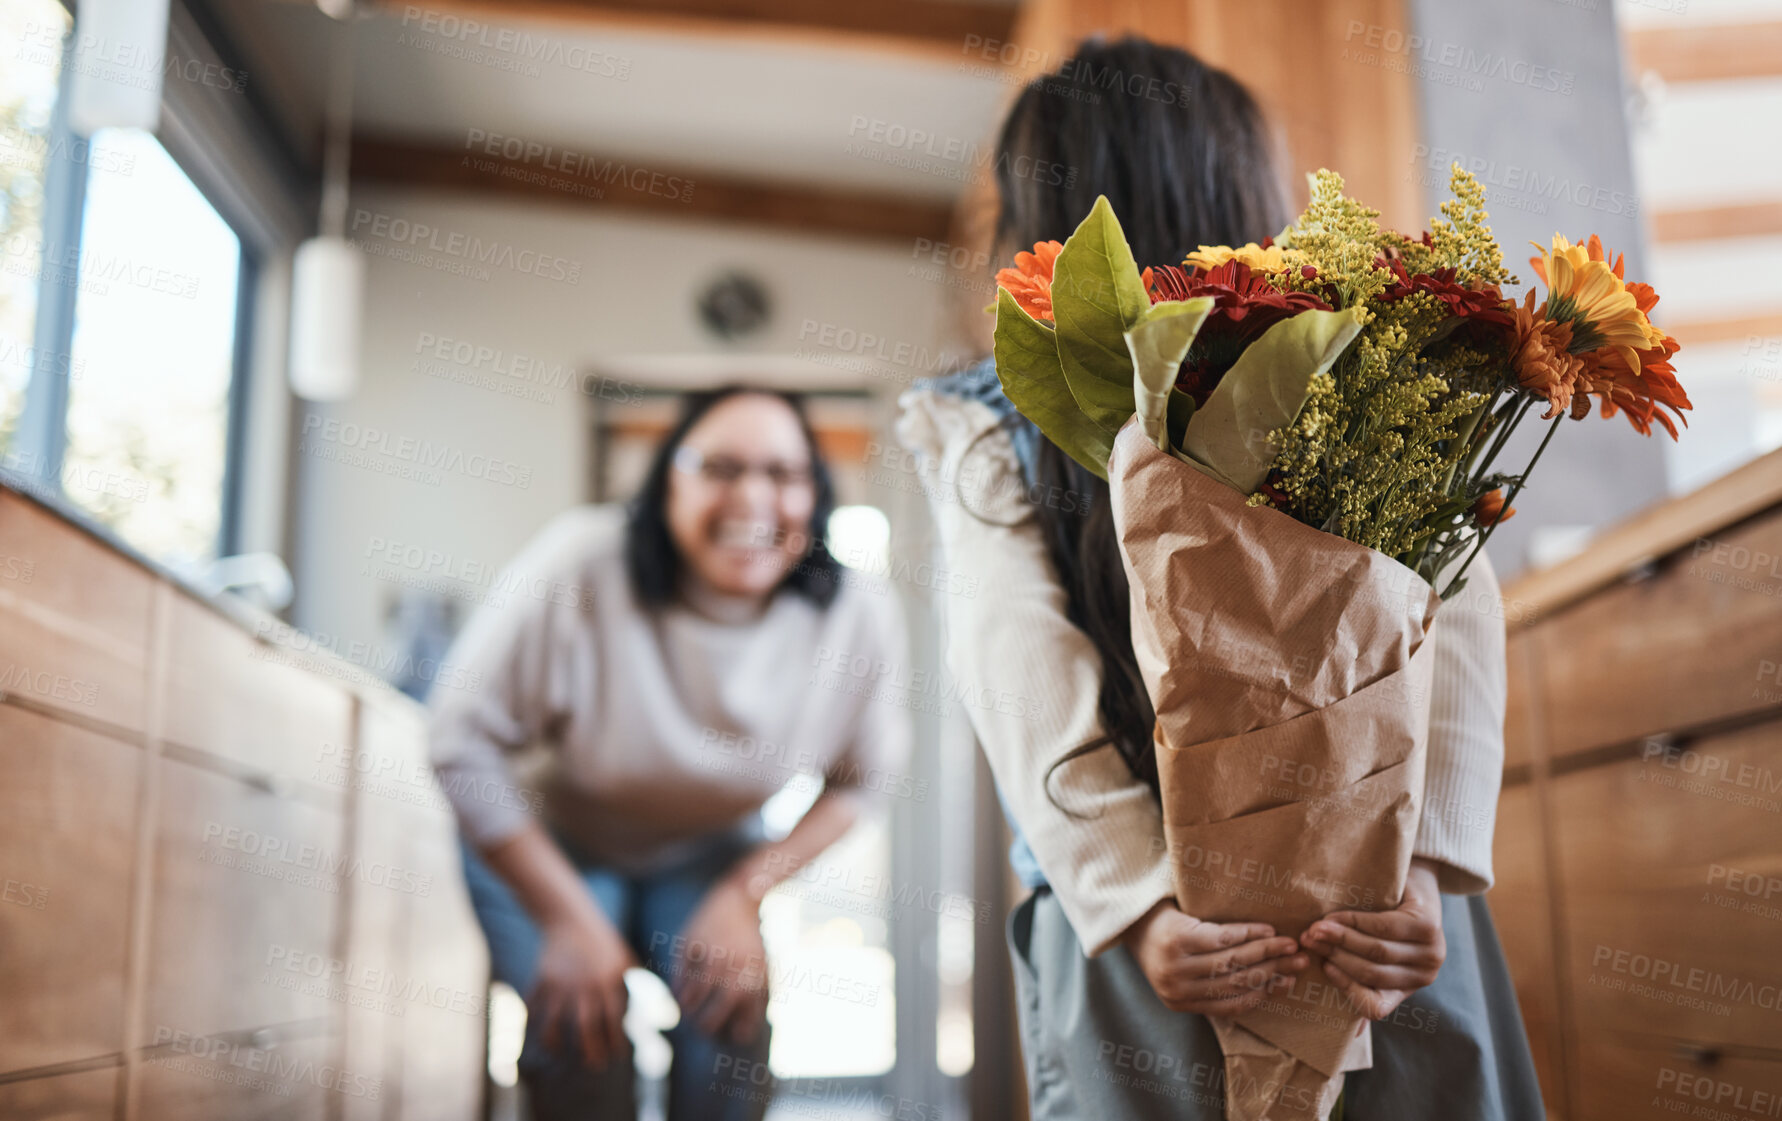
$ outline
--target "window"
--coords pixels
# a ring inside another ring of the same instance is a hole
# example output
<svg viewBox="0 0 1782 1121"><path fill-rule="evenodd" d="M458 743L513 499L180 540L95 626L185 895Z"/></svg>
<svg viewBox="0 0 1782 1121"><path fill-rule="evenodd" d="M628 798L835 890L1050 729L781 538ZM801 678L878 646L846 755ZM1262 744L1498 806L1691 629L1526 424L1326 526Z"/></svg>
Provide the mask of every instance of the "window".
<svg viewBox="0 0 1782 1121"><path fill-rule="evenodd" d="M240 351L238 324L251 274L240 238L154 137L137 130L105 129L89 138L73 136L56 110L69 17L57 0L0 0L0 30L11 56L0 74L0 426L0 461L16 483L81 510L144 553L178 569L201 566L225 548L232 399Z"/></svg>
<svg viewBox="0 0 1782 1121"><path fill-rule="evenodd" d="M6 65L0 68L0 452L5 452L19 423L31 370L40 359L33 346L34 324L38 309L37 288L42 269L44 191L61 54L60 43L70 20L58 0L0 0L0 42L6 46ZM51 369L57 368L52 355L42 356ZM66 376L66 363L58 372Z"/></svg>
<svg viewBox="0 0 1782 1121"><path fill-rule="evenodd" d="M71 352L75 376L70 387L63 483L67 496L138 548L175 566L213 559L219 538L241 256L240 240L153 137L137 131L107 129L91 142Z"/></svg>

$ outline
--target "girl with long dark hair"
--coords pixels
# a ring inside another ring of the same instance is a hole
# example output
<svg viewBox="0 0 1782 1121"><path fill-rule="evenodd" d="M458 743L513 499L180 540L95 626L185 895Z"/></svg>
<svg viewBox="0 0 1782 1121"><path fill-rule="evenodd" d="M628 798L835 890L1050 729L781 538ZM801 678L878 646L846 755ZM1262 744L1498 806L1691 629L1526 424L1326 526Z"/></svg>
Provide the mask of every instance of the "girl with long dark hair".
<svg viewBox="0 0 1782 1121"><path fill-rule="evenodd" d="M1347 1117L1499 1121L1542 1116L1538 1088L1509 980L1481 893L1491 885L1491 835L1501 769L1506 667L1495 576L1476 567L1466 596L1446 604L1429 636L1436 653L1424 810L1406 895L1396 908L1344 923L1324 919L1295 939L1256 923L1206 923L1177 909L1157 792L1151 709L1132 650L1127 583L1119 557L1105 483L1068 458L1011 408L989 362L905 394L899 433L955 491L930 504L949 567L978 578L984 595L945 603L949 663L959 678L1048 700L1037 714L972 713L1017 839L1010 859L1032 893L1009 921L1033 1117L1223 1118L1227 1071L1207 1016L1237 1014L1266 1000L1299 1002L1308 1016L1341 1004L1376 1021L1346 1078ZM1108 197L1141 264L1174 264L1201 245L1242 245L1278 233L1287 221L1261 113L1242 84L1182 51L1133 38L1084 44L1058 72L1030 84L1013 106L999 138L997 259L1070 234L1100 194ZM1063 188L1013 174L1037 160L1072 169ZM1122 91L1153 88L1149 78L1183 92L1159 101ZM1093 83L1109 71L1148 79L1128 86ZM1078 83L1092 83L1098 96L1070 96ZM1232 892L1266 889L1234 877Z"/></svg>

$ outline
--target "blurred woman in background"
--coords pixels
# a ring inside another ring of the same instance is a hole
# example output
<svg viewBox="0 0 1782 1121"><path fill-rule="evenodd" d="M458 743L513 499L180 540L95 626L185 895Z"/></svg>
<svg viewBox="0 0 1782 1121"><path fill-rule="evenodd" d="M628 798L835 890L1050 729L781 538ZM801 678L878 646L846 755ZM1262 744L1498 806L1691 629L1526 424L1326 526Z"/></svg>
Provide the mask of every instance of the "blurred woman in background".
<svg viewBox="0 0 1782 1121"><path fill-rule="evenodd" d="M1011 917L1009 934L1033 1118L1214 1119L1225 1116L1224 1058L1206 1016L1239 1014L1293 979L1297 999L1315 1001L1313 985L1374 1020L1372 1066L1346 1078L1348 1118L1502 1120L1542 1116L1538 1086L1503 959L1481 893L1491 885L1491 830L1501 772L1506 673L1502 616L1452 603L1429 632L1436 656L1424 810L1404 901L1354 927L1324 919L1296 940L1256 923L1211 924L1179 911L1162 823L1152 736L1154 716L1131 645L1129 596L1104 482L1071 460L1010 405L989 362L906 394L898 434L962 490L930 503L950 568L979 579L984 595L945 598L949 666L959 678L1055 699L1037 719L971 712L1017 838L1010 860L1032 893ZM1201 245L1241 245L1277 234L1287 222L1262 115L1242 84L1180 50L1134 39L1084 43L1057 73L1032 82L1012 107L998 142L997 260L1070 235L1100 194L1108 197L1141 264L1177 263ZM1178 102L1126 95L1119 87L1072 97L1078 77L1114 73L1184 91ZM1046 164L1074 171L1069 187L1055 187L1014 172ZM1467 603L1497 602L1496 577L1476 566Z"/></svg>
<svg viewBox="0 0 1782 1121"><path fill-rule="evenodd" d="M635 1116L634 1073L622 1019L627 1005L626 970L642 963L670 983L683 1012L673 1031L668 1117L674 1120L759 1118L765 1110L767 968L757 914L764 894L839 838L857 818L861 777L901 765L909 735L902 711L864 696L809 685L827 651L896 666L903 662L902 622L888 600L845 587L823 540L834 492L801 404L791 395L734 386L689 396L631 505L578 507L555 518L516 558L497 586L513 591L475 614L449 656L478 688L436 692L431 713L431 755L466 836L465 867L473 905L489 941L494 976L525 996L530 1016L520 1069L539 1119ZM758 810L798 772L824 776L823 794L783 840L765 841ZM534 743L546 747L544 773L522 787L507 758Z"/></svg>

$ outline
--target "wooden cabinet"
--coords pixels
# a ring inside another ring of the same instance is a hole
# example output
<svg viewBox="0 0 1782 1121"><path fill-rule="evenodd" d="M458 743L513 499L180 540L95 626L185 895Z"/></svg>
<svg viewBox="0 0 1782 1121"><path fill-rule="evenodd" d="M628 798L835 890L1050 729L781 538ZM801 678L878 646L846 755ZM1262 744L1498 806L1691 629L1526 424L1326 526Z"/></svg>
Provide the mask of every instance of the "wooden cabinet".
<svg viewBox="0 0 1782 1121"><path fill-rule="evenodd" d="M52 1066L124 1048L124 1004L137 791L142 756L139 748L22 708L0 704L0 896L0 1071Z"/></svg>
<svg viewBox="0 0 1782 1121"><path fill-rule="evenodd" d="M80 1072L0 1084L0 1116L12 1121L114 1121L117 1104L118 1070L108 1067Z"/></svg>
<svg viewBox="0 0 1782 1121"><path fill-rule="evenodd" d="M1498 807L1493 860L1499 879L1488 897L1499 937L1507 957L1515 965L1514 976L1517 999L1540 1077L1543 1096L1549 1103L1556 1101L1561 1088L1555 1075L1562 1061L1558 988L1552 955L1552 911L1549 894L1550 885L1536 856L1541 851L1540 812L1533 790L1527 784L1505 788Z"/></svg>
<svg viewBox="0 0 1782 1121"><path fill-rule="evenodd" d="M133 733L142 733L146 716L146 660L149 647L150 601L157 582L150 573L34 504L8 492L0 498L0 618L0 692L20 702L60 711L76 719L98 720Z"/></svg>
<svg viewBox="0 0 1782 1121"><path fill-rule="evenodd" d="M1552 1116L1575 1121L1624 1121L1671 1116L1768 1117L1782 1107L1782 820L1782 571L1782 453L1775 453L1692 495L1651 511L1603 537L1586 555L1508 587L1505 596L1540 606L1511 636L1507 769L1496 840L1497 886L1490 895Z"/></svg>
<svg viewBox="0 0 1782 1121"><path fill-rule="evenodd" d="M170 1033L208 1036L271 1025L330 1021L344 1001L329 998L338 974L336 938L343 912L342 896L353 864L340 812L277 796L216 771L165 757L159 761L161 780L154 867L156 890L146 964L145 1024L152 1043Z"/></svg>
<svg viewBox="0 0 1782 1121"><path fill-rule="evenodd" d="M455 825L428 767L420 708L327 652L294 652L268 640L278 629L226 615L32 501L0 487L0 978L0 1118L16 1119L380 1121L450 1121L481 1116L488 955L463 890Z"/></svg>
<svg viewBox="0 0 1782 1121"><path fill-rule="evenodd" d="M351 744L353 690L310 670L311 665L333 668L350 683L371 677L355 667L335 663L310 651L272 641L282 628L264 627L265 637L255 637L240 624L182 596L174 599L168 622L166 740L240 765L252 772L270 775L277 786L312 781L319 769ZM323 787L338 799L344 789L338 786Z"/></svg>
<svg viewBox="0 0 1782 1121"><path fill-rule="evenodd" d="M399 810L409 842L406 858L432 889L412 902L401 957L425 991L425 998L409 1001L404 1032L411 1044L400 1051L401 1117L406 1121L428 1121L480 1100L484 1079L483 1065L466 1065L461 1056L482 1049L487 1032L487 949L470 909L451 821L425 809Z"/></svg>
<svg viewBox="0 0 1782 1121"><path fill-rule="evenodd" d="M381 1087L363 1085L330 1062L331 1041L325 1031L266 1028L248 1032L172 1036L164 1041L138 1071L137 1115L146 1118L177 1117L238 1118L259 1121L325 1121L339 1096L381 1094Z"/></svg>

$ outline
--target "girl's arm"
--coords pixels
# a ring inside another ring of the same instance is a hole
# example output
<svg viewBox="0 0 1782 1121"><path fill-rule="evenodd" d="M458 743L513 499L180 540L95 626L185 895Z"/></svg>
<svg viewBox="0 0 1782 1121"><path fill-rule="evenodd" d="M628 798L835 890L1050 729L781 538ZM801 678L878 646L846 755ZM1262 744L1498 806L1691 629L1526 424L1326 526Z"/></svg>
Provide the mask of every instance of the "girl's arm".
<svg viewBox="0 0 1782 1121"><path fill-rule="evenodd" d="M1465 589L1442 605L1428 637L1434 657L1424 803L1413 855L1434 865L1440 890L1449 894L1480 894L1492 886L1492 842L1504 760L1504 724L1507 695L1505 613L1497 578L1488 558L1482 555L1469 570Z"/></svg>
<svg viewBox="0 0 1782 1121"><path fill-rule="evenodd" d="M1006 432L994 431L996 416L981 403L921 390L904 395L899 439L923 455L923 479L945 561L958 586L940 594L949 672L962 690L969 689L982 702L969 707L972 723L1011 815L1022 831L1087 953L1103 953L1174 891L1157 801L1112 748L1087 754L1047 774L1056 760L1099 735L1100 662L1089 639L1067 618L1065 595L1030 513L1021 472Z"/></svg>

